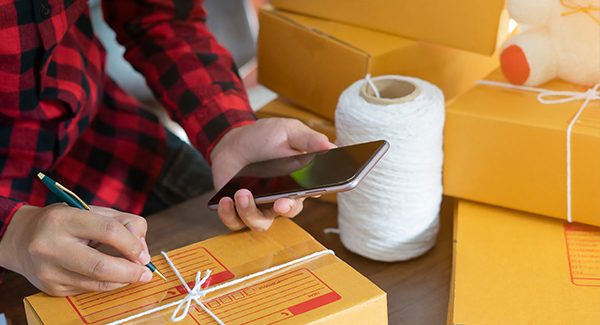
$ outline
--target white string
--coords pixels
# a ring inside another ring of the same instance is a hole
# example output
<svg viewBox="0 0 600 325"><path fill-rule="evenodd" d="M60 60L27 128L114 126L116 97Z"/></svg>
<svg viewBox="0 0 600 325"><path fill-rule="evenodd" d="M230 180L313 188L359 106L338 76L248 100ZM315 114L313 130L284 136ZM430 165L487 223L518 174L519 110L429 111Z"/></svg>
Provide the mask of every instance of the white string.
<svg viewBox="0 0 600 325"><path fill-rule="evenodd" d="M370 74L367 74L365 77L365 79L370 87L374 93L376 98L380 98L380 93L378 89L373 82Z"/></svg>
<svg viewBox="0 0 600 325"><path fill-rule="evenodd" d="M340 232L339 228L325 228L324 230L323 228L323 233L326 234L338 234L339 236Z"/></svg>
<svg viewBox="0 0 600 325"><path fill-rule="evenodd" d="M384 139L391 144L386 154L353 191L338 193L338 222L340 238L345 247L358 254L378 261L398 261L413 258L427 252L435 243L439 226L439 210L442 197L442 182L444 106L443 92L434 85L420 79L398 76L379 76L371 80L369 76L350 85L341 95L335 114L337 144L341 146ZM373 81L390 80L390 85L408 83L413 85L420 91L412 100L385 105L374 104L367 101L360 95L362 87L374 87Z"/></svg>
<svg viewBox="0 0 600 325"><path fill-rule="evenodd" d="M538 92L537 100L543 104L556 104L582 100L584 101L569 123L566 132L566 182L567 186L566 191L567 217L568 222L572 223L572 154L571 145L572 129L591 100L600 100L600 84L596 84L594 87L590 88L584 92L570 91L557 91L534 87L522 86L501 82L485 80L481 80L477 83L484 85L533 92Z"/></svg>
<svg viewBox="0 0 600 325"><path fill-rule="evenodd" d="M187 316L192 300L196 302L201 307L220 325L224 324L217 316L204 305L200 299L208 294L267 274L272 273L291 266L328 254L336 255L333 250L322 250L288 262L230 281L204 289L202 289L202 285L207 281L211 274L211 270L206 271L204 277L201 277L201 271L197 272L194 286L191 290L189 287L172 261L171 261L166 252L160 252L164 257L188 293L184 298L134 315L109 323L109 325L115 325L122 324L126 322L176 306L177 306L170 319L174 322L178 322L182 320Z"/></svg>

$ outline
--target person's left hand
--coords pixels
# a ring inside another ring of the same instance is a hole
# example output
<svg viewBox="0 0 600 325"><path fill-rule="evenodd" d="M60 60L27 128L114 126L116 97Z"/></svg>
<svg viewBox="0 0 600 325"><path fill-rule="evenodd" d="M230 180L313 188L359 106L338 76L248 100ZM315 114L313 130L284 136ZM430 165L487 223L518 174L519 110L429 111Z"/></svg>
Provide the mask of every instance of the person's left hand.
<svg viewBox="0 0 600 325"><path fill-rule="evenodd" d="M220 140L211 153L213 180L215 188L219 189L227 183L241 168L250 163L270 159L329 149L335 147L325 135L311 129L298 120L281 118L259 119L255 124L239 127L231 130ZM220 200L217 212L223 223L232 230L238 230L247 226L253 230L265 230L270 227L275 217L279 215L291 218L295 216L303 209L303 199L294 199L284 198L276 200L272 206L267 208L257 207L251 193L246 189L240 189L235 193L234 198L225 197Z"/></svg>

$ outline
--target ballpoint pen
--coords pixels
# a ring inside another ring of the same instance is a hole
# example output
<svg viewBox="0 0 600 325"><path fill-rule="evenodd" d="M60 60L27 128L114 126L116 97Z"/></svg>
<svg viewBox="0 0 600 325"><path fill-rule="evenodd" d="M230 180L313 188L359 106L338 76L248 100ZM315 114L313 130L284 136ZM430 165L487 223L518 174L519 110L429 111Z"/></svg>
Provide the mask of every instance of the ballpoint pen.
<svg viewBox="0 0 600 325"><path fill-rule="evenodd" d="M47 186L49 190L66 203L70 206L73 207L85 210L90 210L89 206L80 198L73 192L54 180L40 172L37 175L40 180ZM160 272L154 264L150 261L149 263L145 265L151 272L155 273L165 281L167 281L166 277Z"/></svg>

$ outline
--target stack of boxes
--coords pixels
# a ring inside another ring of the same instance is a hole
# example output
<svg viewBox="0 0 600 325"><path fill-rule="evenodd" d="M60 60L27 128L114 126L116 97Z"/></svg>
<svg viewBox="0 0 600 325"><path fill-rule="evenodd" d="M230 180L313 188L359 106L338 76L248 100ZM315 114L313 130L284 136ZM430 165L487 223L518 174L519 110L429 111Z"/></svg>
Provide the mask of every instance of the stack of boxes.
<svg viewBox="0 0 600 325"><path fill-rule="evenodd" d="M284 117L297 118L334 139L334 114L339 95L348 86L368 73L373 75L394 74L414 76L434 83L444 91L447 103L445 135L444 194L459 198L455 213L455 261L448 323L456 324L557 323L600 324L600 154L600 103L592 101L573 128L571 139L571 190L573 223L566 222L567 210L567 125L583 101L541 105L535 93L474 84L479 79L507 82L497 68L499 59L493 54L506 31L502 0L420 1L361 0L271 0L276 9L266 8L260 11L259 60L259 81L281 96L258 112L259 117ZM587 89L554 80L541 87L553 90L582 91Z"/></svg>
<svg viewBox="0 0 600 325"><path fill-rule="evenodd" d="M334 142L334 114L339 96L344 89L367 74L377 75L392 74L414 76L431 82L439 86L444 92L446 99L450 100L474 85L476 80L480 79L499 65L494 53L502 14L502 0L495 0L484 11L485 15L474 17L476 21L469 24L453 24L448 30L432 28L431 35L422 37L427 40L435 40L434 36L441 32L446 34L445 41L451 45L475 50L481 53L476 53L418 40L413 40L400 36L375 30L370 26L362 27L330 20L329 14L342 11L355 12L340 8L357 5L335 0L328 4L290 1L272 1L282 9L264 8L259 13L260 32L258 42L259 82L277 93L280 97L256 112L259 117L282 117L295 118L325 134ZM391 1L379 1L375 10L381 13L387 10ZM482 42L464 42L465 37L457 37L461 33L468 35L467 39L478 39ZM429 19L444 19L444 15L437 11ZM483 25L494 32L483 32L477 25ZM323 196L324 200L335 201L335 196ZM410 29L404 35L418 37L423 35L413 35ZM405 18L414 16L403 9ZM427 0L424 4L434 5L435 0ZM365 10L374 6L365 2ZM357 20L350 18L344 21L352 23ZM398 24L403 17L397 16Z"/></svg>
<svg viewBox="0 0 600 325"><path fill-rule="evenodd" d="M590 102L571 131L570 149L567 149L567 127L582 105L582 100L550 104L539 103L537 93L486 85L478 85L448 105L445 139L444 189L446 194L501 207L495 207L464 201L459 202L455 215L454 277L449 318L454 324L600 324L600 227L600 171L600 106L598 101ZM587 88L556 80L540 86L547 90L585 92ZM507 82L498 70L485 78L492 81ZM570 178L571 223L565 220L569 214L567 184ZM571 156L569 164L566 157L569 151Z"/></svg>

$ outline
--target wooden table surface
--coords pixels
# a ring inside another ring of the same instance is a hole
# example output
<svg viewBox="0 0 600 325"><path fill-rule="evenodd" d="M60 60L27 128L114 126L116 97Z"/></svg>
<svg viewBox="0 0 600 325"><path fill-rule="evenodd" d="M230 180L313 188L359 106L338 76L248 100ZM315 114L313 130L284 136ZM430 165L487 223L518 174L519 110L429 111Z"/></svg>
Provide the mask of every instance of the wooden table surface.
<svg viewBox="0 0 600 325"><path fill-rule="evenodd" d="M343 247L337 234L323 234L323 229L327 227L335 227L337 212L336 205L315 200L307 200L304 211L294 220L325 246L335 251L338 256L387 292L388 298L389 324L445 324L447 313L449 296L452 258L452 213L453 203L451 199L445 199L442 207L441 226L438 242L434 248L423 256L411 261L394 263L375 262L352 253ZM161 250L169 250L199 241L227 232L216 215L205 209L207 197L203 196L159 213L148 218L149 228L147 238L151 254L155 255ZM25 278L17 274L6 273L4 284L0 285L0 313L5 313L9 320L9 324L25 324L26 320L22 301L24 297L36 293L37 289L27 282Z"/></svg>

